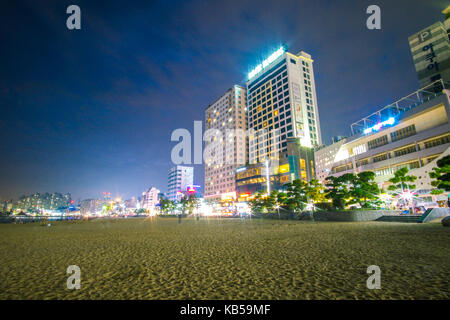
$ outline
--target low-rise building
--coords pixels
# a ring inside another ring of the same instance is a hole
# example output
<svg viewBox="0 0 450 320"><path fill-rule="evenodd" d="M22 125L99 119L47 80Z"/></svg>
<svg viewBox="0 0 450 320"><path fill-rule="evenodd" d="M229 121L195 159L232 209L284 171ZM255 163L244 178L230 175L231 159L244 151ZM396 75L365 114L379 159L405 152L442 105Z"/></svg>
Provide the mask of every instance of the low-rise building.
<svg viewBox="0 0 450 320"><path fill-rule="evenodd" d="M353 136L321 149L315 152L316 163L320 164L318 175L322 181L328 176L338 176L348 173L356 173L364 171L373 171L376 175L375 181L382 187L387 187L389 184L388 180L393 177L395 171L403 167L407 167L411 170L410 174L418 177L416 184L418 190L432 190L429 174L436 165L437 160L450 153L450 99L450 90L445 89L437 93L433 92L435 85L431 85L401 99L352 125ZM443 87L450 87L447 83L442 82ZM412 100L416 101L411 105L405 105Z"/></svg>
<svg viewBox="0 0 450 320"><path fill-rule="evenodd" d="M109 202L108 200L98 199L85 199L87 200L82 200L80 206L80 212L82 215L89 214L100 214L103 210L104 206L108 206Z"/></svg>
<svg viewBox="0 0 450 320"><path fill-rule="evenodd" d="M141 199L141 208L149 210L154 210L159 203L159 198L160 190L154 187L151 187L151 188L144 192L143 193Z"/></svg>

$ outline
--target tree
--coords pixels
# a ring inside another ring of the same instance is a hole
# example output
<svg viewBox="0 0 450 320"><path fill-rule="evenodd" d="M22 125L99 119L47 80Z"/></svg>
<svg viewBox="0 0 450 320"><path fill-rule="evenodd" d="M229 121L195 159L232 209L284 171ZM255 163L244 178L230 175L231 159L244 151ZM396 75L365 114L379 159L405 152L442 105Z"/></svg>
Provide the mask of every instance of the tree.
<svg viewBox="0 0 450 320"><path fill-rule="evenodd" d="M185 196L183 196L180 200L179 204L180 204L182 214L185 214L186 209L187 211L188 203L188 198Z"/></svg>
<svg viewBox="0 0 450 320"><path fill-rule="evenodd" d="M257 191L254 195L253 200L252 198L249 202L249 205L253 213L261 213L264 211L265 207L264 192L262 191Z"/></svg>
<svg viewBox="0 0 450 320"><path fill-rule="evenodd" d="M285 192L279 192L277 196L277 202L279 206L285 209L287 209L287 193Z"/></svg>
<svg viewBox="0 0 450 320"><path fill-rule="evenodd" d="M339 209L343 209L347 203L347 200L350 196L349 187L356 177L352 174L348 173L338 177L330 176L326 178L326 189L325 193L327 198L332 200L333 206Z"/></svg>
<svg viewBox="0 0 450 320"><path fill-rule="evenodd" d="M407 183L414 182L417 178L418 177L411 175L406 175L409 171L408 167L404 167L394 172L394 178L389 179L389 182L393 183L388 188L388 190L395 191L399 190L400 189L402 193L406 190L416 189L414 188L417 187L413 184L409 184Z"/></svg>
<svg viewBox="0 0 450 320"><path fill-rule="evenodd" d="M269 196L264 199L264 206L267 211L270 212L274 210L278 207L279 204L278 199L279 192L276 190L272 190Z"/></svg>
<svg viewBox="0 0 450 320"><path fill-rule="evenodd" d="M305 190L306 196L308 201L319 202L323 202L325 199L324 187L320 181L313 179L306 185Z"/></svg>
<svg viewBox="0 0 450 320"><path fill-rule="evenodd" d="M200 206L200 200L194 195L196 194L190 194L188 197L188 209L190 214L193 214L194 210L199 208Z"/></svg>
<svg viewBox="0 0 450 320"><path fill-rule="evenodd" d="M186 214L185 213L187 210L189 214L192 214L198 200L195 196L196 195L190 194L192 195L185 195L181 198L180 202L182 214Z"/></svg>
<svg viewBox="0 0 450 320"><path fill-rule="evenodd" d="M286 207L290 210L295 212L303 210L307 202L306 192L305 187L306 189L306 185L301 179L297 179L290 183L286 183L286 197L284 205Z"/></svg>
<svg viewBox="0 0 450 320"><path fill-rule="evenodd" d="M173 212L173 211L175 208L176 207L175 202L164 198L160 200L161 210L162 212L166 213Z"/></svg>
<svg viewBox="0 0 450 320"><path fill-rule="evenodd" d="M443 193L443 190L450 191L450 155L448 155L437 161L437 166L432 169L433 171L428 174L433 179L437 179L430 183L439 190L433 190L434 194L438 194Z"/></svg>
<svg viewBox="0 0 450 320"><path fill-rule="evenodd" d="M396 190L401 190L401 198L407 206L411 206L414 207L414 202L412 198L412 194L410 190L415 189L415 185L410 183L415 181L418 177L411 175L406 175L409 171L407 167L403 167L394 173L394 177L388 180L393 184L388 187L388 190L394 191L396 194L400 193ZM413 212L415 210L412 208Z"/></svg>
<svg viewBox="0 0 450 320"><path fill-rule="evenodd" d="M138 215L143 214L147 213L146 212L146 209L141 208L136 211L136 212Z"/></svg>
<svg viewBox="0 0 450 320"><path fill-rule="evenodd" d="M363 207L368 207L368 200L376 200L380 191L377 184L373 181L375 177L375 173L371 171L364 171L356 175L353 180L349 192L351 197L353 197L353 202L357 202Z"/></svg>

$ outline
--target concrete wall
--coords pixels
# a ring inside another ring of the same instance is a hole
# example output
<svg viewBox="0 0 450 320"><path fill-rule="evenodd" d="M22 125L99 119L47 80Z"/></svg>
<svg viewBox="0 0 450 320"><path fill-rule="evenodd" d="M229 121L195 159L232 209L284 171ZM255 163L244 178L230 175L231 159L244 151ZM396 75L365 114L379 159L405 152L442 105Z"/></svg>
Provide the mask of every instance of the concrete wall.
<svg viewBox="0 0 450 320"><path fill-rule="evenodd" d="M423 223L428 222L441 217L449 216L450 214L450 208L434 208L422 215L421 220L420 218L419 223Z"/></svg>
<svg viewBox="0 0 450 320"><path fill-rule="evenodd" d="M346 221L350 222L363 221L373 221L385 215L393 214L397 214L401 211L377 210L352 210L350 211L338 211L332 212L334 211L316 212L314 214L314 219L317 221Z"/></svg>

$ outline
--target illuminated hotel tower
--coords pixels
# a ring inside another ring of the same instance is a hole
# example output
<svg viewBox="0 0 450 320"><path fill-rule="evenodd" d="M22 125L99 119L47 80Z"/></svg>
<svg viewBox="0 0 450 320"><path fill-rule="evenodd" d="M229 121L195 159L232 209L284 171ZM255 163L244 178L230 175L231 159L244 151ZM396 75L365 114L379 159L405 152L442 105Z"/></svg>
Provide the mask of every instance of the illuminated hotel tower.
<svg viewBox="0 0 450 320"><path fill-rule="evenodd" d="M257 140L254 135L250 135L249 155L250 163L262 162L266 158L279 153L287 151L287 138L299 138L301 147L313 147L321 145L321 136L313 68L313 61L310 55L302 51L296 55L286 52L283 46L279 49L253 69L248 75L247 87L248 105L248 126L250 130L256 133Z"/></svg>
<svg viewBox="0 0 450 320"><path fill-rule="evenodd" d="M205 145L205 170L204 197L211 199L220 199L226 197L236 197L235 172L236 168L246 163L248 156L248 146L246 137L247 123L247 96L245 87L235 85L229 89L218 99L206 108L205 113L205 126L206 132L212 132L211 141L206 140ZM216 129L218 134L214 132Z"/></svg>

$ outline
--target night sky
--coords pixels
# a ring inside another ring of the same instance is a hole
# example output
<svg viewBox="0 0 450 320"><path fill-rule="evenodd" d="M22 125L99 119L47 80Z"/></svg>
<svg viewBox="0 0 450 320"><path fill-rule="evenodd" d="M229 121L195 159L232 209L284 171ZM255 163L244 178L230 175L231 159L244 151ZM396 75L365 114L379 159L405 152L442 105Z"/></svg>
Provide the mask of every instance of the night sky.
<svg viewBox="0 0 450 320"><path fill-rule="evenodd" d="M418 89L418 83L408 45L408 36L443 18L441 13L449 1L415 0L364 1L360 0L270 1L84 1L80 0L30 1L1 1L0 8L0 112L0 200L38 192L70 192L74 199L99 197L103 191L125 198L139 195L152 185L166 192L171 149L176 143L170 141L171 132L178 127L193 130L193 120L203 120L205 108L234 84L244 84L250 68L282 44L286 44L293 54L303 50L313 55L318 103L323 139L328 145L332 136L341 134L348 135L351 123L387 104ZM365 9L373 3L381 7L382 30L367 30ZM71 3L81 7L81 30L66 29L66 9ZM195 168L195 183L203 185L203 167L198 164Z"/></svg>

